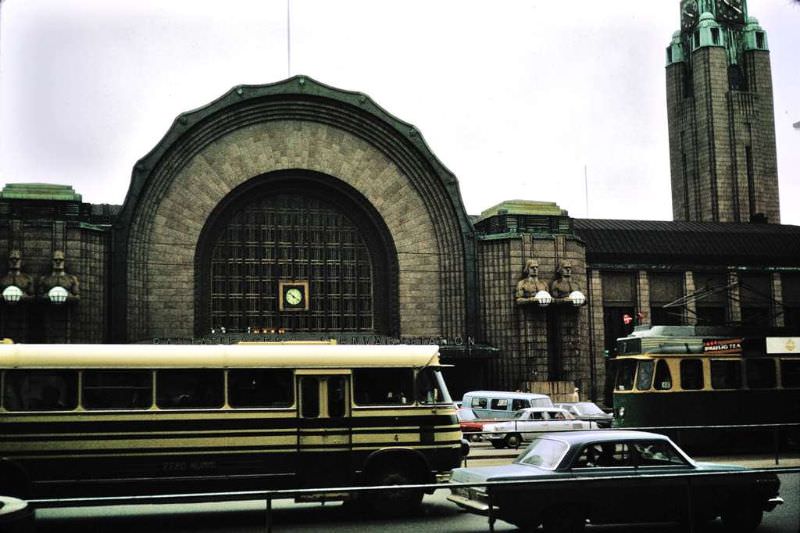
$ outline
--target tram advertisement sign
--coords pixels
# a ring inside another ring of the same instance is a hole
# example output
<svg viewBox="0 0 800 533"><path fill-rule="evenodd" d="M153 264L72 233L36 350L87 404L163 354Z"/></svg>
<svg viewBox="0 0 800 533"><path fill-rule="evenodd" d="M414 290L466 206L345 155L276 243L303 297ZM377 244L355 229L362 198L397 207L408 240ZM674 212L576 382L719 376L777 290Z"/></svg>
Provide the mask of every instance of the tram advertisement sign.
<svg viewBox="0 0 800 533"><path fill-rule="evenodd" d="M800 353L800 337L766 337L766 352L769 354L779 354Z"/></svg>
<svg viewBox="0 0 800 533"><path fill-rule="evenodd" d="M733 339L704 339L704 353L719 354L741 354L742 350L742 338L735 338Z"/></svg>

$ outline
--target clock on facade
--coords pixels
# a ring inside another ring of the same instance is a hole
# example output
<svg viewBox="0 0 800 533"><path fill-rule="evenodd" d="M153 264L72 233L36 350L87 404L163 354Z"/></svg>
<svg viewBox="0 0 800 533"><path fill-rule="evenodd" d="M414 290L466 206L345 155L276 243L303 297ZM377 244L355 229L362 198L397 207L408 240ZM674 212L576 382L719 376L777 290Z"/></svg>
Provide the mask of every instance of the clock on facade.
<svg viewBox="0 0 800 533"><path fill-rule="evenodd" d="M743 0L717 0L716 5L716 17L718 22L721 22L735 24L744 24L745 22Z"/></svg>
<svg viewBox="0 0 800 533"><path fill-rule="evenodd" d="M682 3L681 12L681 26L683 30L687 30L693 27L697 23L699 14L698 13L698 8L696 0L686 0Z"/></svg>
<svg viewBox="0 0 800 533"><path fill-rule="evenodd" d="M300 311L309 309L309 304L308 291L309 285L308 281L279 281L279 311Z"/></svg>

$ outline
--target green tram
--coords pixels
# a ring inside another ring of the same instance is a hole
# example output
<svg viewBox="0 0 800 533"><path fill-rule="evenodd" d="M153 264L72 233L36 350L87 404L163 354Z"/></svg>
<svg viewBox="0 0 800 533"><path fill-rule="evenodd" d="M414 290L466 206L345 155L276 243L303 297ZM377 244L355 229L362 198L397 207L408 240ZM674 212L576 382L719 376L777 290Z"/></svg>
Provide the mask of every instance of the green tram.
<svg viewBox="0 0 800 533"><path fill-rule="evenodd" d="M684 428L663 431L690 449L746 448L773 442L774 428L725 429L708 426L782 424L779 433L781 441L800 442L800 367L800 337L738 337L713 328L689 326L654 326L647 328L638 328L629 336L618 340L618 356L612 360L614 377L613 400L616 426L660 428L679 426ZM697 426L703 429L687 429L686 426Z"/></svg>
<svg viewBox="0 0 800 533"><path fill-rule="evenodd" d="M465 449L454 406L441 375L438 346L358 346L323 344L247 344L233 345L44 345L0 344L0 494L39 499L72 497L332 487L432 483L460 465ZM369 498L374 507L397 513L413 509L422 499L421 491L386 492Z"/></svg>

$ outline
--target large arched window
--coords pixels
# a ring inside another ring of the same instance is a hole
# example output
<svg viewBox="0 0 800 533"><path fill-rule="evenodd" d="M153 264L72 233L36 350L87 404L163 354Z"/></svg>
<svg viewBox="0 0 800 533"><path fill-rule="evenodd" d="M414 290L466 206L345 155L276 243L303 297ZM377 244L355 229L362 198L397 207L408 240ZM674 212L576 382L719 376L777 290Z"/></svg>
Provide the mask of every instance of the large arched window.
<svg viewBox="0 0 800 533"><path fill-rule="evenodd" d="M394 253L380 222L352 195L325 182L322 176L286 176L261 178L234 192L218 208L204 231L198 255L199 287L198 334L223 327L229 332L284 330L289 333L337 332L355 332L363 334L391 334L393 289L396 284ZM289 287L298 288L303 299L297 293L287 294Z"/></svg>

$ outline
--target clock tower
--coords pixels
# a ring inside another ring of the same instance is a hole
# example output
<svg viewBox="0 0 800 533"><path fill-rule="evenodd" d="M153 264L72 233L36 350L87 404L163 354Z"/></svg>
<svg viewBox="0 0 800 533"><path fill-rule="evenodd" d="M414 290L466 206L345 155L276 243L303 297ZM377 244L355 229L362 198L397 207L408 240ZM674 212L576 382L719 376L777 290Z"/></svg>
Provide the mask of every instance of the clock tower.
<svg viewBox="0 0 800 533"><path fill-rule="evenodd" d="M673 218L682 221L743 222L780 222L771 69L766 34L755 18L748 16L747 0L682 0L680 4L681 29L675 32L667 51L666 74Z"/></svg>

